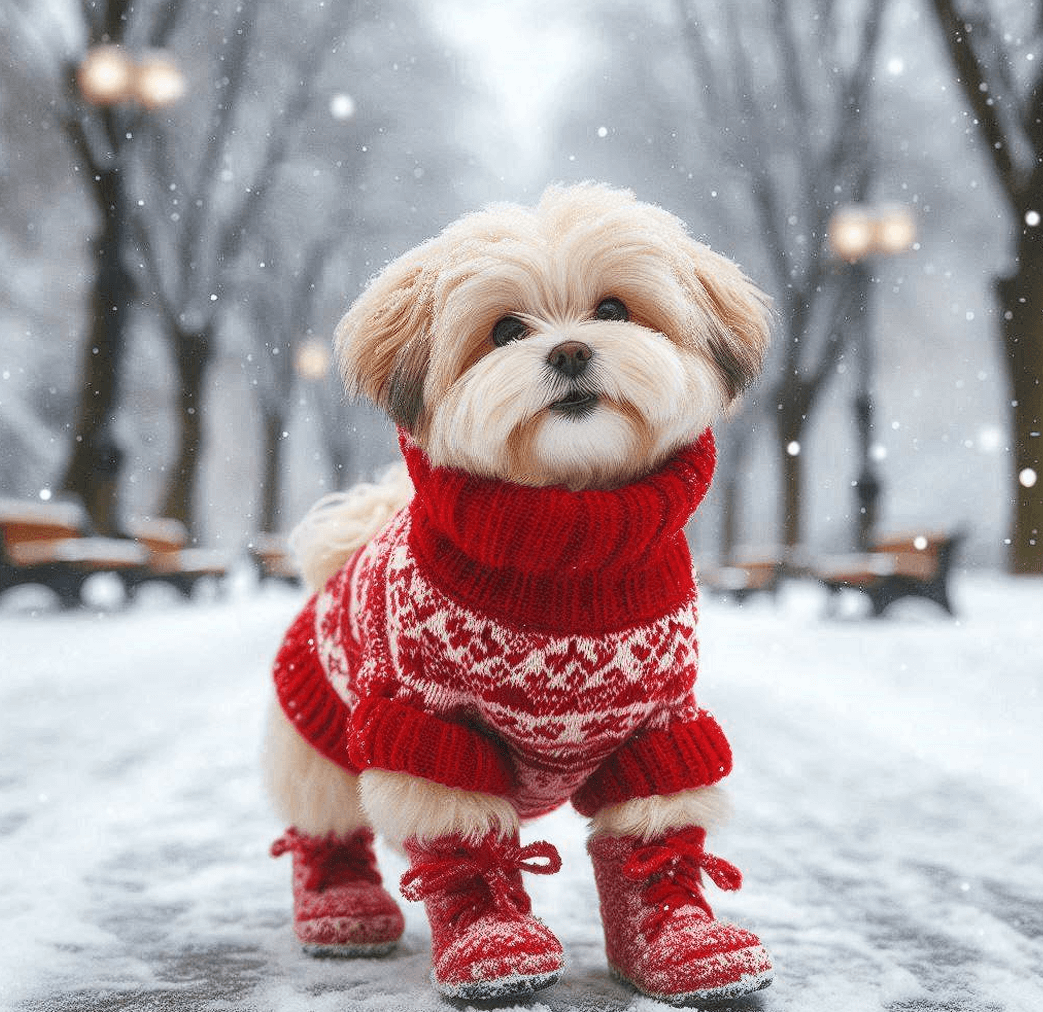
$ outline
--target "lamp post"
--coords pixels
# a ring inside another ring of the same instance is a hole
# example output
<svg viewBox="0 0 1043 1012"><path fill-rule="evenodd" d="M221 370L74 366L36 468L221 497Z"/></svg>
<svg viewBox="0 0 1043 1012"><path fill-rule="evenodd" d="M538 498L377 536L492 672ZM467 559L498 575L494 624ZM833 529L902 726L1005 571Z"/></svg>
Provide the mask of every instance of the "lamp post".
<svg viewBox="0 0 1043 1012"><path fill-rule="evenodd" d="M915 241L915 221L909 209L898 205L884 206L876 209L854 205L840 208L834 213L829 226L829 241L834 252L850 266L850 280L857 307L857 328L854 334L857 366L856 392L853 404L860 449L860 470L856 485L857 520L856 539L860 551L870 546L877 518L881 484L875 464L872 442L874 405L873 400L874 350L870 311L870 286L872 281L869 262L873 256L895 255L912 247Z"/></svg>
<svg viewBox="0 0 1043 1012"><path fill-rule="evenodd" d="M133 281L124 262L129 241L131 202L127 188L128 158L137 137L130 115L140 110L147 112L166 107L181 99L186 90L185 79L169 54L157 50L134 57L121 45L108 43L90 47L71 75L76 95L93 111L70 116L67 129L78 145L101 219L99 231L93 242L95 270L92 295L91 330L86 344L81 393L72 452L61 486L82 500L99 534L117 535L121 533L118 487L123 455L114 426L129 313L133 295Z"/></svg>

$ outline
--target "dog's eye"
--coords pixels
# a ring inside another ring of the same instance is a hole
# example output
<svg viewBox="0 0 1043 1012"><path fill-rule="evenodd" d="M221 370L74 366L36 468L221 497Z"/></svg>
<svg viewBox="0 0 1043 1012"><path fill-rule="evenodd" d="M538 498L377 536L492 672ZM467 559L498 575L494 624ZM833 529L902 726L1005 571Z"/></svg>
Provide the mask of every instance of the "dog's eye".
<svg viewBox="0 0 1043 1012"><path fill-rule="evenodd" d="M629 313L624 303L620 300L616 298L606 298L599 303L594 315L595 319L607 321L625 321L629 320Z"/></svg>
<svg viewBox="0 0 1043 1012"><path fill-rule="evenodd" d="M492 329L492 338L495 345L501 347L525 337L529 329L523 321L513 316L506 316L499 320Z"/></svg>

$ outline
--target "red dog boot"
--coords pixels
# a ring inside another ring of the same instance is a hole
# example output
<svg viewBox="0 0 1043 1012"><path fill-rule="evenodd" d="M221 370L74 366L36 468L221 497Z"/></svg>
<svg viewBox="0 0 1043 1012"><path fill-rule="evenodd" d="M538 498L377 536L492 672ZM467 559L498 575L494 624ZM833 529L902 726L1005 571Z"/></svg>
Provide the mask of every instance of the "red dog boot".
<svg viewBox="0 0 1043 1012"><path fill-rule="evenodd" d="M291 828L270 847L274 858L290 851L293 858L294 931L307 953L324 956L377 956L388 952L403 934L404 919L396 903L382 885L373 850L373 832L365 827L347 836L339 837L332 833L324 837L310 836Z"/></svg>
<svg viewBox="0 0 1043 1012"><path fill-rule="evenodd" d="M565 965L561 946L548 929L530 913L531 902L522 885L520 873L553 874L560 869L561 861L554 847L544 841L519 848L517 834L505 839L492 832L475 845L457 836L446 836L426 845L410 839L405 845L413 866L401 879L401 891L407 899L424 901L432 935L433 984L443 996L466 1000L497 1000L526 995L555 983Z"/></svg>
<svg viewBox="0 0 1043 1012"><path fill-rule="evenodd" d="M589 843L600 900L608 960L613 974L646 995L676 1005L735 998L767 986L772 980L771 961L756 935L716 920L702 892L702 870L722 889L735 890L742 884L739 869L704 851L705 831L697 826L670 832L647 844L633 837L594 837Z"/></svg>

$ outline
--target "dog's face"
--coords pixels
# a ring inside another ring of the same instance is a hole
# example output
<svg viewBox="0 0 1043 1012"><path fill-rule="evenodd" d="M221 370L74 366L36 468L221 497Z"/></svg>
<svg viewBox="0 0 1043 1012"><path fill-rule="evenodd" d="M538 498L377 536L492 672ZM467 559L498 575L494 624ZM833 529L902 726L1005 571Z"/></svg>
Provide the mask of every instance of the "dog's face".
<svg viewBox="0 0 1043 1012"><path fill-rule="evenodd" d="M616 487L651 471L717 419L759 373L768 339L768 301L732 263L691 239L679 219L622 191L588 184L548 189L534 209L499 204L450 224L441 234L394 261L372 281L338 326L335 345L348 389L366 394L413 434L434 464L531 485L564 485L572 489Z"/></svg>

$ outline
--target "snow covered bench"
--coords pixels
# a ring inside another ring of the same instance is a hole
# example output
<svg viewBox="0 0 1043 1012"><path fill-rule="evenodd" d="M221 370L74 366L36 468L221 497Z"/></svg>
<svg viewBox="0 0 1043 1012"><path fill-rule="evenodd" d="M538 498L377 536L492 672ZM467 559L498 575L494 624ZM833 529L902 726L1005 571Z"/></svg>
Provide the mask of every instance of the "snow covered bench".
<svg viewBox="0 0 1043 1012"><path fill-rule="evenodd" d="M296 586L301 582L299 572L284 538L278 535L266 534L257 534L247 549L261 582L275 580Z"/></svg>
<svg viewBox="0 0 1043 1012"><path fill-rule="evenodd" d="M127 592L132 594L143 584L150 581L160 581L175 587L185 598L190 597L197 583L205 580L214 581L219 588L229 569L229 559L225 553L201 548L188 548L188 532L180 521L168 518L150 518L131 521L127 526L127 533L148 552L145 567L121 573Z"/></svg>
<svg viewBox="0 0 1043 1012"><path fill-rule="evenodd" d="M772 550L762 551L749 550L737 553L728 565L704 570L700 569L700 585L710 591L741 603L754 594L763 592L776 595L785 570L782 554Z"/></svg>
<svg viewBox="0 0 1043 1012"><path fill-rule="evenodd" d="M964 535L958 534L921 534L897 535L877 542L865 553L821 559L812 567L811 574L829 590L831 610L841 590L852 589L865 593L869 598L874 616L880 616L894 602L905 597L921 597L935 602L949 614L954 614L948 590L951 571L956 551Z"/></svg>
<svg viewBox="0 0 1043 1012"><path fill-rule="evenodd" d="M64 608L80 604L82 587L87 579L96 573L110 572L125 576L141 569L148 561L148 552L143 546L124 539L90 536L87 515L76 502L39 503L0 498L0 591L22 584L39 584L54 590Z"/></svg>

